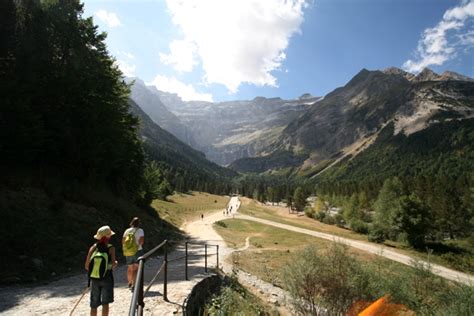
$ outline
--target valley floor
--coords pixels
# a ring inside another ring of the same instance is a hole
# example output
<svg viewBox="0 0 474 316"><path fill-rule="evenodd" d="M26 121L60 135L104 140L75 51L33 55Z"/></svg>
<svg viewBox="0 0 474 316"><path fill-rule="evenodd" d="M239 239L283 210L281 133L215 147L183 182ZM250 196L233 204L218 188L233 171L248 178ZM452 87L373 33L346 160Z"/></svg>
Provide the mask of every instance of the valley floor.
<svg viewBox="0 0 474 316"><path fill-rule="evenodd" d="M319 238L337 242L369 253L378 255L383 257L406 265L413 266L415 261L415 259L411 257L391 250L384 246L340 237L325 233L318 232L303 228L293 226L255 217L247 215L240 214L235 218L252 221L264 224L299 233L305 234ZM443 267L442 266L422 261L417 262L431 267L433 275L434 274L450 280L470 285L474 284L474 276Z"/></svg>
<svg viewBox="0 0 474 316"><path fill-rule="evenodd" d="M230 248L223 239L213 228L214 223L224 220L240 219L274 227L331 241L336 241L369 253L381 256L408 265L413 265L413 258L396 252L379 245L316 231L235 212L240 206L241 202L237 197L232 197L229 203L234 212L228 216L221 210L211 213L205 213L204 218L183 224L182 228L192 240L219 245L220 259L220 269L229 274L236 272L238 280L258 296L274 306L281 305L277 310L282 314L290 314L287 293L280 288L273 285L243 271L236 271L230 259L232 253L238 251L244 251L250 246L248 237L244 242L234 249ZM11 315L36 315L40 314L55 315L61 315L68 314L80 296L86 284L86 279L84 275L65 278L47 285L32 287L9 287L0 289L0 314ZM155 284L146 299L146 315L165 315L175 313L194 284L205 276L203 269L202 258L193 263L193 281L184 281L182 265L175 265L174 271L171 264L170 274L169 295L171 300L175 304L165 303L162 299L162 286L160 281ZM111 306L111 315L127 314L131 298L131 294L126 287L125 272L127 266L120 266L116 272L115 302ZM474 276L435 265L431 265L433 273L445 278L467 284L474 285ZM86 315L89 311L88 305L89 295L87 294L79 305L75 315ZM158 258L148 262L146 271L150 273L145 279L150 281L154 269L160 266L162 260ZM182 255L182 249L178 248L171 254L170 258ZM215 257L211 257L209 262L211 267L215 265Z"/></svg>
<svg viewBox="0 0 474 316"><path fill-rule="evenodd" d="M62 315L69 314L75 304L79 300L87 282L86 276L84 274L65 278L45 285L27 287L23 286L13 286L0 288L0 315ZM176 261L169 265L168 280L168 297L171 302L164 302L163 295L162 275L152 287L150 291L145 297L145 315L174 315L181 312L181 306L194 285L208 275L204 271L204 259L202 256L190 261L190 281L184 281L184 260ZM211 213L205 212L204 218L186 223L181 227L192 241L202 243L206 242L213 245L219 245L220 269L229 274L233 273L233 266L227 263L227 257L235 250L227 247L222 237L216 233L212 227L214 222L229 218L235 215L224 215L222 210ZM268 302L278 301L279 305L285 303L287 295L283 290L242 271L236 271L240 282L250 288L254 293ZM126 265L120 265L114 273L115 285L115 301L110 306L110 315L127 315L129 310L132 294L127 288L126 275ZM151 280L155 272L162 265L163 257L161 256L147 261L145 272L145 285ZM87 292L75 310L74 315L89 315L89 293ZM179 245L169 256L170 261L174 258L182 257L184 248ZM211 268L216 266L216 258L212 254L208 260L208 266ZM240 203L236 198L232 198L229 203L235 211ZM278 312L282 315L290 314L285 307L278 307ZM203 254L202 246L193 253ZM215 248L209 247L209 254L215 253Z"/></svg>

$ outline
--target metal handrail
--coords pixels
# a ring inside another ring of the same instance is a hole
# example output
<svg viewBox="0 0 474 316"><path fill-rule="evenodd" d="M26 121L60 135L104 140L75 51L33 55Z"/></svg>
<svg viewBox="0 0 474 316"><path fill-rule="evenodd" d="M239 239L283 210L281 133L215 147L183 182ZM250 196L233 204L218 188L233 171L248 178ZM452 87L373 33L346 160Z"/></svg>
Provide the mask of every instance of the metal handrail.
<svg viewBox="0 0 474 316"><path fill-rule="evenodd" d="M135 286L130 307L129 314L130 316L134 316L138 312L139 316L143 314L144 304L144 293L143 289L144 279L144 265L146 260L151 256L157 252L160 248L164 246L165 254L164 266L165 276L166 281L167 268L167 240L164 241L148 252L142 256L137 259L139 265L135 282ZM167 300L167 293L166 282L164 284L164 299Z"/></svg>
<svg viewBox="0 0 474 316"><path fill-rule="evenodd" d="M144 295L146 295L151 287L162 270L164 268L165 262L163 262L159 269L157 271L155 275L149 283L147 287L144 292Z"/></svg>
<svg viewBox="0 0 474 316"><path fill-rule="evenodd" d="M143 315L144 305L144 296L149 290L162 270L164 271L163 290L163 299L168 302L167 293L167 275L168 263L182 259L185 259L185 280L188 280L188 257L193 256L205 256L205 265L204 267L206 274L208 269L207 264L207 257L210 256L216 255L216 266L219 270L219 245L212 245L205 243L185 241L185 255L168 260L168 245L170 242L174 243L175 241L164 240L164 241L142 256L137 259L139 265L135 282L135 287L133 292L131 304L128 316ZM164 246L164 261L148 285L144 292L144 272L146 260L157 252L157 251ZM188 255L188 244L191 244L204 246L205 252L204 254L200 254ZM216 247L216 253L208 253L208 247Z"/></svg>

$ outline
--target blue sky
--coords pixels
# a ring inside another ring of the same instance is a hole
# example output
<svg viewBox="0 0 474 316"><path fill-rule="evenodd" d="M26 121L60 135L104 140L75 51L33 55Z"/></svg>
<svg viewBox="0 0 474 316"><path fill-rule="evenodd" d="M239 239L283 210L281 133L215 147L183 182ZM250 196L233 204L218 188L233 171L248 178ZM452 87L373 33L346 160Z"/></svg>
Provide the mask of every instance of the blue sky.
<svg viewBox="0 0 474 316"><path fill-rule="evenodd" d="M373 70L396 66L415 73L427 66L437 72L452 70L474 78L474 0L196 0L85 0L85 16L93 16L100 30L108 33L107 44L110 52L126 75L138 77L162 90L177 93L184 99L197 99L218 101L242 99L252 99L256 96L294 98L306 92L321 96L344 84L363 68Z"/></svg>

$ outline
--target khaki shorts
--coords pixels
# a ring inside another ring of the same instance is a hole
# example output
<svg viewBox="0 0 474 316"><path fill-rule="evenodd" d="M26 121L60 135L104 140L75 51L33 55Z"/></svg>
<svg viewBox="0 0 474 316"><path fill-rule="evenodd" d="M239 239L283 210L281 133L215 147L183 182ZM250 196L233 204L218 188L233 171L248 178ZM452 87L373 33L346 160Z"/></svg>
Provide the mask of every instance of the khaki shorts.
<svg viewBox="0 0 474 316"><path fill-rule="evenodd" d="M127 265L130 265L138 263L138 258L144 254L143 248L142 250L138 250L136 254L133 256L125 256Z"/></svg>

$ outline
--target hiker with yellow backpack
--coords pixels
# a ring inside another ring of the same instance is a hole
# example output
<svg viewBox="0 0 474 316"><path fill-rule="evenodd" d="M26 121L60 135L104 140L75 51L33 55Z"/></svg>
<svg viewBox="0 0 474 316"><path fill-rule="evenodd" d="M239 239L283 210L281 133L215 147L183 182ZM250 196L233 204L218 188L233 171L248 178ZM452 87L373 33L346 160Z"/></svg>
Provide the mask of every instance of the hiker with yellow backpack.
<svg viewBox="0 0 474 316"><path fill-rule="evenodd" d="M93 316L97 315L97 308L102 305L102 315L107 316L109 313L109 303L114 302L114 294L113 290L114 286L113 271L117 265L115 247L109 243L111 237L115 234L109 226L101 226L94 237L97 241L90 248L87 255L85 263L85 268L88 272L90 289L90 299L91 315Z"/></svg>
<svg viewBox="0 0 474 316"><path fill-rule="evenodd" d="M139 228L140 222L139 217L134 217L130 223L130 227L124 232L122 240L122 247L124 256L125 256L128 267L127 272L128 285L131 291L135 290L134 289L135 283L138 267L138 263L137 259L143 255L144 233L143 229Z"/></svg>

